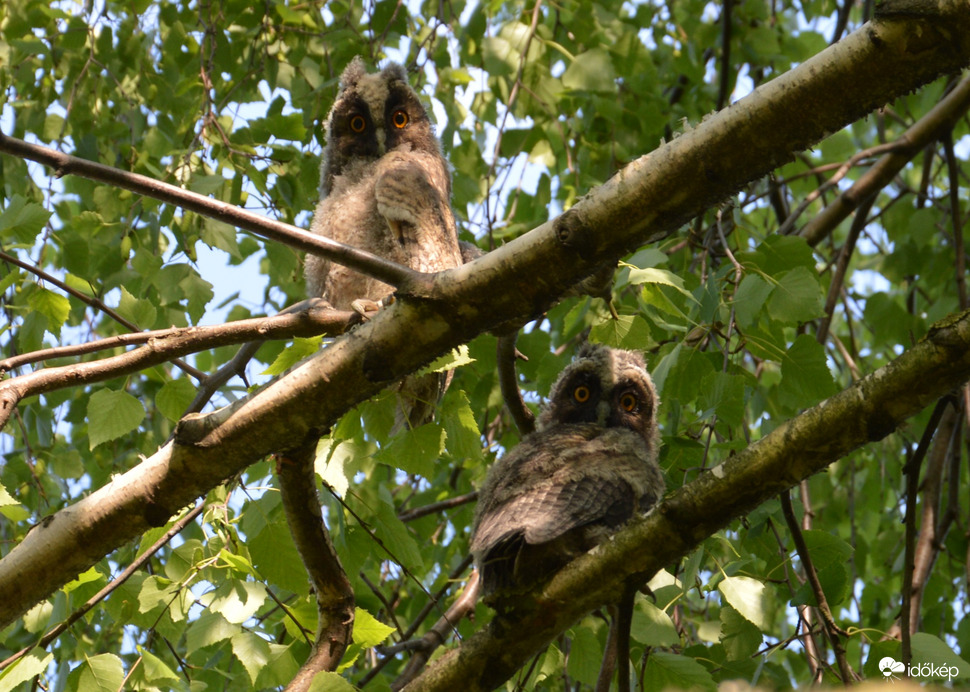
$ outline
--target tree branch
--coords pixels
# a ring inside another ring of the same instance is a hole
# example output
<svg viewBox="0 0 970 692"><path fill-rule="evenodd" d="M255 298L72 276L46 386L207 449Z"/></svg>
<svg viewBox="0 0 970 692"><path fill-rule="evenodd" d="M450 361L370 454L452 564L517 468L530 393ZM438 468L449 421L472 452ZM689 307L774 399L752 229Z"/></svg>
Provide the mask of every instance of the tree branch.
<svg viewBox="0 0 970 692"><path fill-rule="evenodd" d="M420 273L380 257L276 220L267 218L233 205L151 178L83 159L8 136L0 132L0 151L54 168L57 177L72 174L135 192L220 221L263 237L330 260L382 281L397 288L420 293L420 287L427 282Z"/></svg>
<svg viewBox="0 0 970 692"><path fill-rule="evenodd" d="M798 232L810 245L815 246L846 218L864 200L887 185L911 160L931 142L953 128L955 124L970 108L970 76L962 80L959 84L923 117L907 130L905 134L894 143L891 151L883 156L847 190L839 195L834 201L802 227Z"/></svg>
<svg viewBox="0 0 970 692"><path fill-rule="evenodd" d="M120 324L135 332L139 332L140 328L120 315L114 310L105 305L100 299L86 294L71 287L62 281L35 266L21 261L17 258L4 252L0 251L0 260L17 266L51 284L85 304L107 315ZM187 374L199 380L204 379L204 373L193 367L175 358L172 362ZM9 366L5 365L14 358L0 363L0 376L6 371L16 366ZM21 357L29 357L34 354L27 354Z"/></svg>
<svg viewBox="0 0 970 692"><path fill-rule="evenodd" d="M299 311L261 318L254 318L208 327L175 328L120 336L86 345L91 348L112 348L125 344L145 343L142 347L114 356L95 361L42 369L0 382L0 430L4 427L15 407L23 398L63 388L104 381L169 361L176 357L205 349L250 341L341 333L358 318L355 313L334 310L306 300ZM28 355L0 361L0 372L23 364ZM65 354L59 349L50 349L46 357L60 357Z"/></svg>
<svg viewBox="0 0 970 692"><path fill-rule="evenodd" d="M297 548L309 575L317 601L318 617L317 633L310 656L285 689L289 692L302 692L308 689L317 672L335 670L352 639L355 600L353 589L336 553L324 522L318 497L314 467L317 441L313 440L286 456L278 458L277 472L285 515Z"/></svg>

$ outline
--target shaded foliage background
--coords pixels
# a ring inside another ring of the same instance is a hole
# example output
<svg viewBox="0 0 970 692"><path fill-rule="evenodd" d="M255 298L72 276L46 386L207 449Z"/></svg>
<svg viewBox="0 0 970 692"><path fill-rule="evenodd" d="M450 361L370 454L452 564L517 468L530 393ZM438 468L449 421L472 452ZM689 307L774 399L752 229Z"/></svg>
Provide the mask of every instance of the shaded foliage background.
<svg viewBox="0 0 970 692"><path fill-rule="evenodd" d="M861 23L871 7L850 2L463 4L226 2L59 4L14 0L0 7L0 80L5 96L0 125L5 133L170 182L306 227L316 198L323 121L336 92L336 76L356 53L375 66L389 57L403 62L433 111L455 178L454 203L466 238L487 250L544 222L624 165L752 87L804 60ZM942 80L844 129L662 243L636 252L615 274L616 321L598 299L569 298L520 336L520 387L536 405L583 337L645 351L662 399L663 467L669 488L680 486L789 418L882 365L920 338L934 321L967 307L964 244L968 135L964 104L928 146L910 152L893 144L940 101L953 80ZM131 331L208 323L275 312L304 297L300 254L188 212L76 177L54 179L37 166L0 156L0 251L4 357ZM283 516L269 459L208 496L202 516L86 616L47 646L8 666L0 685L40 679L61 689L264 689L284 686L307 655L316 609ZM343 418L320 448L325 516L361 608L343 676L356 685L385 690L408 657L389 646L421 634L440 615L464 579L473 496L490 461L519 438L502 405L495 370L495 337L475 338L434 423L390 439L394 401L382 396ZM793 507L854 672L876 678L882 656L902 657L893 633L904 601L904 547L919 534L924 579L917 581L912 660L955 661L968 642L966 400L962 389L933 420L927 410L910 427L847 457L801 486ZM703 546L653 585L656 599L638 601L632 653L644 690L684 684L706 687L737 677L773 688L839 676L833 652L809 606L817 605L780 502L770 502ZM199 377L228 362L236 348L226 347L100 384L62 389L23 402L0 437L0 548L5 554L37 521L133 466L164 442L195 394ZM164 532L162 528L108 558L0 635L0 658L31 644L94 594ZM579 623L521 677L529 689L594 683L607 627L595 613ZM247 373L219 391L219 406L320 347L320 338L265 343ZM907 164L887 182L862 190L856 215L804 233L805 224L863 177L877 158L901 152ZM928 451L922 474L907 492L906 464ZM481 605L457 633L464 637L491 616Z"/></svg>

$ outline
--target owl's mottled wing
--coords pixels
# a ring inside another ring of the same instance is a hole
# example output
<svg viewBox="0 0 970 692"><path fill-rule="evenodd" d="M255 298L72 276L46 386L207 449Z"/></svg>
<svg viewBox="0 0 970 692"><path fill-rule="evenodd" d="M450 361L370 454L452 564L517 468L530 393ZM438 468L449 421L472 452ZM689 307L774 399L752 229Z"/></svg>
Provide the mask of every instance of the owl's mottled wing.
<svg viewBox="0 0 970 692"><path fill-rule="evenodd" d="M639 511L647 511L663 491L663 478L643 437L627 428L603 428L594 424L558 424L531 435L493 467L481 491L471 546L480 570L485 595L499 592L528 590L534 582L559 568L571 559L595 546Z"/></svg>
<svg viewBox="0 0 970 692"><path fill-rule="evenodd" d="M636 505L635 494L630 484L617 476L607 477L585 477L559 484L545 483L500 505L481 517L472 546L473 551L484 554L496 545L513 536L521 536L529 545L551 541L573 529L597 523L614 529L632 516Z"/></svg>
<svg viewBox="0 0 970 692"><path fill-rule="evenodd" d="M472 546L473 553L484 555L500 543L518 535L529 544L549 542L576 528L595 524L613 529L630 518L637 509L644 510L644 496L650 486L661 487L662 478L655 478L653 468L647 461L647 450L640 437L626 429L603 429L593 425L563 425L533 434L502 460L483 489Z"/></svg>

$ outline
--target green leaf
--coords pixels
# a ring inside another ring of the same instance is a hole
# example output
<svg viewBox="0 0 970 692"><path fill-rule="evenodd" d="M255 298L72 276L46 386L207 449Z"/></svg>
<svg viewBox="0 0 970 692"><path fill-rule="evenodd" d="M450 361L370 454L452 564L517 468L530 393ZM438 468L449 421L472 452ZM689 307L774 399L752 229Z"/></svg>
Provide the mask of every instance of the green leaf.
<svg viewBox="0 0 970 692"><path fill-rule="evenodd" d="M722 372L716 372L705 376L701 383L698 400L699 406L702 410L698 417L706 418L713 414L729 425L741 425L744 415L744 378L740 375L733 375Z"/></svg>
<svg viewBox="0 0 970 692"><path fill-rule="evenodd" d="M200 234L202 241L210 247L223 250L235 260L239 261L243 259L236 236L236 229L231 225L209 218L205 218ZM226 181L220 176L216 176L224 183Z"/></svg>
<svg viewBox="0 0 970 692"><path fill-rule="evenodd" d="M616 348L645 350L652 345L649 325L640 315L621 315L617 318L607 318L593 325L590 334L590 341L604 344Z"/></svg>
<svg viewBox="0 0 970 692"><path fill-rule="evenodd" d="M354 643L359 644L364 648L369 648L378 645L394 632L395 628L382 623L372 616L369 612L358 607L355 610L355 617L353 629L353 637Z"/></svg>
<svg viewBox="0 0 970 692"><path fill-rule="evenodd" d="M186 631L186 646L188 650L192 651L229 639L242 630L238 624L229 623L221 614L206 610L200 614L199 618L190 624Z"/></svg>
<svg viewBox="0 0 970 692"><path fill-rule="evenodd" d="M912 658L909 669L909 673L912 678L920 680L938 681L970 678L970 665L944 642L936 636L922 632L913 635L911 640Z"/></svg>
<svg viewBox="0 0 970 692"><path fill-rule="evenodd" d="M738 613L763 631L767 630L770 626L766 611L766 596L764 584L753 578L742 576L729 577L724 578L718 585L718 589L727 601Z"/></svg>
<svg viewBox="0 0 970 692"><path fill-rule="evenodd" d="M30 681L39 675L43 675L53 661L53 654L33 649L23 657L6 667L0 674L0 690L17 690L19 685Z"/></svg>
<svg viewBox="0 0 970 692"><path fill-rule="evenodd" d="M243 666L249 676L251 682L255 686L256 680L261 670L270 661L270 645L265 639L251 632L243 630L234 635L230 640L233 653Z"/></svg>
<svg viewBox="0 0 970 692"><path fill-rule="evenodd" d="M296 548L282 511L278 510L272 514L277 520L267 522L259 532L249 536L247 542L251 559L260 575L272 583L300 595L307 595L309 591L309 584L302 561Z"/></svg>
<svg viewBox="0 0 970 692"><path fill-rule="evenodd" d="M48 222L51 215L42 205L35 202L29 202L17 193L9 201L6 208L0 215L0 239L8 239L28 245L32 244Z"/></svg>
<svg viewBox="0 0 970 692"><path fill-rule="evenodd" d="M720 611L720 618L721 626L719 639L724 647L728 660L739 661L750 657L762 646L763 636L761 629L729 605L724 605Z"/></svg>
<svg viewBox="0 0 970 692"><path fill-rule="evenodd" d="M470 357L467 345L464 344L440 357L424 368L419 371L419 374L425 374L435 372L443 372L474 363L475 359Z"/></svg>
<svg viewBox="0 0 970 692"><path fill-rule="evenodd" d="M300 361L307 357L316 353L320 348L322 337L312 337L308 338L295 338L292 345L283 350L270 366L264 370L262 374L275 376L281 374Z"/></svg>
<svg viewBox="0 0 970 692"><path fill-rule="evenodd" d="M816 573L825 599L829 606L833 607L842 603L851 594L851 582L848 570L845 564L839 563L833 563L823 567L816 567ZM818 600L810 582L806 581L796 590L790 601L792 605L805 605L818 606Z"/></svg>
<svg viewBox="0 0 970 692"><path fill-rule="evenodd" d="M123 318L141 327L148 328L154 325L157 313L156 309L152 302L147 299L136 299L124 286L120 286L121 296L118 307L115 309Z"/></svg>
<svg viewBox="0 0 970 692"><path fill-rule="evenodd" d="M668 614L644 598L638 598L633 613L631 628L631 636L633 640L646 646L655 647L669 647L680 643L680 637L677 632L676 626Z"/></svg>
<svg viewBox="0 0 970 692"><path fill-rule="evenodd" d="M441 412L442 424L446 433L445 446L452 457L460 462L466 459L480 459L482 455L481 433L474 413L465 392L457 387L451 387L447 393Z"/></svg>
<svg viewBox="0 0 970 692"><path fill-rule="evenodd" d="M231 579L218 586L214 595L208 605L213 612L220 613L230 624L242 624L256 613L264 603L267 597L266 587L260 583Z"/></svg>
<svg viewBox="0 0 970 692"><path fill-rule="evenodd" d="M43 288L38 288L31 292L28 298L28 304L31 308L47 317L47 330L56 336L60 333L60 329L68 317L70 310L70 303L66 297Z"/></svg>
<svg viewBox="0 0 970 692"><path fill-rule="evenodd" d="M570 677L579 681L590 685L596 682L599 670L602 663L603 655L602 647L595 633L590 627L580 625L571 630L571 644L570 655L567 662L567 671Z"/></svg>
<svg viewBox="0 0 970 692"><path fill-rule="evenodd" d="M375 456L375 460L406 472L432 478L445 447L446 431L437 423L429 423L395 436L388 445L380 450Z"/></svg>
<svg viewBox="0 0 970 692"><path fill-rule="evenodd" d="M594 48L578 55L568 67L562 77L562 82L565 87L576 90L593 91L615 91L616 87L615 83L616 75L609 53L605 49Z"/></svg>
<svg viewBox="0 0 970 692"><path fill-rule="evenodd" d="M139 613L149 613L168 604L178 587L174 586L170 580L154 575L150 575L144 579L138 592Z"/></svg>
<svg viewBox="0 0 970 692"><path fill-rule="evenodd" d="M833 564L845 564L853 555L855 551L851 545L838 536L827 531L817 530L805 530L803 534L804 541L810 552L813 565L817 568L823 568Z"/></svg>
<svg viewBox="0 0 970 692"><path fill-rule="evenodd" d="M73 682L72 687L80 692L116 692L121 689L124 678L124 672L121 659L117 656L112 654L99 654L85 659L83 663L70 673L69 679Z"/></svg>
<svg viewBox="0 0 970 692"><path fill-rule="evenodd" d="M322 481L333 489L340 496L344 496L349 486L349 475L353 474L347 470L347 466L366 455L366 450L354 440L337 440L330 437L319 440L315 462L315 471Z"/></svg>
<svg viewBox="0 0 970 692"><path fill-rule="evenodd" d="M212 284L200 277L196 271L192 268L179 283L188 302L184 306L193 323L197 324L205 313L205 307L214 296Z"/></svg>
<svg viewBox="0 0 970 692"><path fill-rule="evenodd" d="M692 690L706 690L713 692L718 688L711 675L705 667L692 658L685 656L659 651L652 651L648 658L644 673L644 692L662 692L673 689Z"/></svg>
<svg viewBox="0 0 970 692"><path fill-rule="evenodd" d="M30 512L13 497L9 493L4 486L0 483L0 513L12 521L21 521L30 516Z"/></svg>
<svg viewBox="0 0 970 692"><path fill-rule="evenodd" d="M336 673L325 671L316 674L313 679L308 689L308 692L356 692L356 688L344 678Z"/></svg>
<svg viewBox="0 0 970 692"><path fill-rule="evenodd" d="M835 393L837 389L827 364L823 347L812 337L806 334L800 334L782 359L782 378L779 393L786 401L797 407L806 408Z"/></svg>
<svg viewBox="0 0 970 692"><path fill-rule="evenodd" d="M686 289L682 278L667 270L653 267L645 268L631 267L629 273L629 280L632 285L652 284L665 285L676 289L687 297L694 299L694 296Z"/></svg>
<svg viewBox="0 0 970 692"><path fill-rule="evenodd" d="M86 584L103 581L105 577L94 567L92 567L75 577L76 578L63 587L64 593L69 593Z"/></svg>
<svg viewBox="0 0 970 692"><path fill-rule="evenodd" d="M815 264L812 249L804 238L797 236L769 235L755 251L737 253L736 258L744 265L759 269L765 274L772 276L778 276L787 271L800 267L813 270Z"/></svg>
<svg viewBox="0 0 970 692"><path fill-rule="evenodd" d="M167 418L172 421L177 421L183 416L195 397L197 392L196 388L187 377L181 377L165 383L155 395L155 404L159 411Z"/></svg>
<svg viewBox="0 0 970 692"><path fill-rule="evenodd" d="M767 307L769 315L774 319L785 324L798 324L823 315L823 297L816 273L812 269L798 267L777 277L777 284L771 294Z"/></svg>
<svg viewBox="0 0 970 692"><path fill-rule="evenodd" d="M760 315L769 296L775 288L759 275L755 273L748 273L743 278L734 296L735 315L741 327L746 328L757 324Z"/></svg>
<svg viewBox="0 0 970 692"><path fill-rule="evenodd" d="M403 522L395 514L393 506L388 502L378 500L371 509L374 514L373 519L373 531L387 550L400 564L414 573L420 573L424 562L422 555L414 539Z"/></svg>
<svg viewBox="0 0 970 692"><path fill-rule="evenodd" d="M136 429L145 417L145 411L138 399L126 392L107 389L101 389L91 395L87 407L89 446L91 450L100 444L120 437Z"/></svg>
<svg viewBox="0 0 970 692"><path fill-rule="evenodd" d="M825 598L830 607L838 605L847 599L851 592L852 583L847 565L854 552L853 547L837 536L827 531L803 531L804 539ZM792 605L819 605L810 583L806 581L794 593L791 601Z"/></svg>
<svg viewBox="0 0 970 692"><path fill-rule="evenodd" d="M143 675L146 680L156 684L160 681L170 681L178 683L180 678L166 663L146 649L140 646L136 648L142 657Z"/></svg>

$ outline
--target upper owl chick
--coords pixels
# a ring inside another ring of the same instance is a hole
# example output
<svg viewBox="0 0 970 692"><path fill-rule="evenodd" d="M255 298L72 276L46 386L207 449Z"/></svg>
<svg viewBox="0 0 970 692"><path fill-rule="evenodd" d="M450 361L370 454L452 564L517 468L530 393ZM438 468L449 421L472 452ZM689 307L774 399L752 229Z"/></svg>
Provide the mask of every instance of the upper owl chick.
<svg viewBox="0 0 970 692"><path fill-rule="evenodd" d="M524 592L582 553L598 544L636 514L648 511L664 493L664 482L656 459L659 442L656 414L658 402L653 384L640 354L592 344L582 347L575 361L563 371L552 388L549 404L538 420L538 429L491 467L479 495L471 545L486 598L497 593Z"/></svg>
<svg viewBox="0 0 970 692"><path fill-rule="evenodd" d="M435 272L462 264L451 203L451 174L428 115L401 66L393 63L378 73L368 74L359 56L350 63L341 76L339 93L326 122L327 140L321 165L320 198L310 230L423 272ZM357 299L377 301L391 293L393 287L316 256L307 256L305 271L309 296L326 298L337 309L349 309Z"/></svg>
<svg viewBox="0 0 970 692"><path fill-rule="evenodd" d="M451 176L427 112L408 82L404 68L394 63L377 73L368 74L359 56L348 65L341 76L339 92L326 123L327 141L321 166L320 198L310 230L421 272L436 272L461 265L462 261L451 203ZM318 256L307 256L305 274L309 297L322 297L337 309L349 310L365 302L377 302L394 291L391 286ZM429 420L448 380L448 375L434 374L408 378L400 386L401 414L412 427Z"/></svg>

